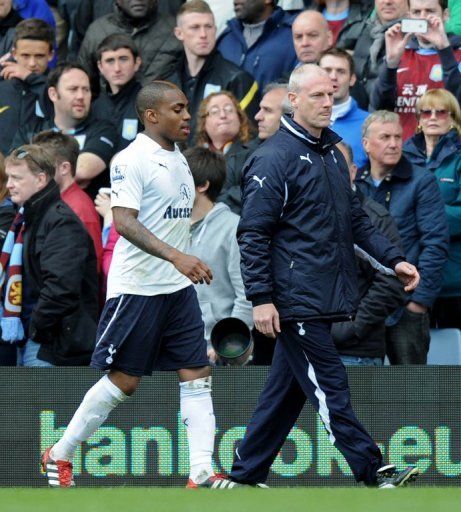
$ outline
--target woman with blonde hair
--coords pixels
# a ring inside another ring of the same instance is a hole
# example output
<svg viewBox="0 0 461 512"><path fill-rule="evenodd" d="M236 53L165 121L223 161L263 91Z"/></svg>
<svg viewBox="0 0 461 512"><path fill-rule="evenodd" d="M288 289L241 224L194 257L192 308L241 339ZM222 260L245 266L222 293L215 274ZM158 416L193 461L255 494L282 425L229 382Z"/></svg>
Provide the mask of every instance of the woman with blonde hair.
<svg viewBox="0 0 461 512"><path fill-rule="evenodd" d="M226 203L236 213L240 214L241 204L240 179L243 166L246 159L257 146L250 143L253 133L250 122L246 114L241 108L235 96L230 91L220 91L211 94L202 101L199 107L195 139L197 147L205 147L224 156L226 163L226 181L218 200Z"/></svg>
<svg viewBox="0 0 461 512"><path fill-rule="evenodd" d="M444 89L431 89L419 98L416 104L416 115L418 122L417 133L404 143L404 154L412 163L415 168L426 169L434 174L444 200L450 235L449 258L444 269L443 283L441 292L433 307L431 318L432 326L441 328L450 327L461 328L461 111L459 103L451 93Z"/></svg>

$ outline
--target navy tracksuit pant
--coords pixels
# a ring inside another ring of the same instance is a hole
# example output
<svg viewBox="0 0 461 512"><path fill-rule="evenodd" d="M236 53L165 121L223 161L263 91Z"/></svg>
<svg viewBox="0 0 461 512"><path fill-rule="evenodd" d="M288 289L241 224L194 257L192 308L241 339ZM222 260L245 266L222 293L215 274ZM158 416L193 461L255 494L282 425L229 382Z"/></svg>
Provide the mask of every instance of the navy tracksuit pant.
<svg viewBox="0 0 461 512"><path fill-rule="evenodd" d="M245 437L237 449L230 477L239 482L252 484L265 481L272 463L280 450L308 398L318 412L329 435L330 440L346 459L357 481L362 481L368 485L376 484L376 471L382 464L382 456L380 450L356 417L352 409L346 371L338 355L330 334L330 323L325 321L314 321L299 323L294 321L282 323L281 332L278 336L271 369L255 410L246 431Z"/></svg>

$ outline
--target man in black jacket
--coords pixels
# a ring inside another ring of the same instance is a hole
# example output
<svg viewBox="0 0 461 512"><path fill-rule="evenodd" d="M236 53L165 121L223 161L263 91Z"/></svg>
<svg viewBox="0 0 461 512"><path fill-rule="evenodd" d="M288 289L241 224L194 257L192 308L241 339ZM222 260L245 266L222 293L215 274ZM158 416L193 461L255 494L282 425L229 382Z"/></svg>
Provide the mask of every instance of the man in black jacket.
<svg viewBox="0 0 461 512"><path fill-rule="evenodd" d="M13 202L23 210L22 283L22 298L19 302L20 322L26 342L20 351L23 366L85 365L89 363L94 346L98 307L98 301L96 257L92 241L79 219L61 199L59 189L54 180L55 166L43 148L35 145L25 145L12 152L6 160L7 187ZM11 336L5 341L22 342L22 336ZM5 329L2 334L5 340Z"/></svg>
<svg viewBox="0 0 461 512"><path fill-rule="evenodd" d="M50 107L50 100L46 101L45 95L48 66L53 57L53 51L54 33L52 27L42 20L31 18L21 22L16 26L11 53L12 60L8 60L0 64L0 123L2 128L0 132L0 151L7 155L14 136L19 127L24 125L39 117L43 118Z"/></svg>
<svg viewBox="0 0 461 512"><path fill-rule="evenodd" d="M367 261L357 257L358 277L358 288L360 300L354 320L333 323L331 333L342 362L347 365L366 365L381 366L386 353L386 342L385 319L396 309L404 303L404 295L400 283L395 276L379 272ZM383 206L368 198L356 188L355 192L358 196L362 207L369 217L372 223L376 227L396 246L400 246L401 242L397 227L389 213ZM357 171L357 167L353 162L353 155L351 147L342 142L337 145L345 159L350 175L351 182L353 185Z"/></svg>
<svg viewBox="0 0 461 512"><path fill-rule="evenodd" d="M138 118L135 106L137 95L142 86L135 76L141 64L141 58L134 42L130 36L123 34L112 34L102 41L97 50L97 63L99 71L105 82L105 87L92 106L93 114L99 119L104 119L114 124L117 128L119 139L117 151L124 149L136 136L143 128Z"/></svg>
<svg viewBox="0 0 461 512"><path fill-rule="evenodd" d="M115 127L111 122L96 118L91 109L91 94L89 77L85 69L80 64L72 63L62 63L48 75L47 88L48 95L54 107L54 116L45 119L38 117L28 124L20 127L13 138L12 149L31 142L33 138L37 133L48 130L58 131L73 136L79 144L80 150L76 168L76 179L79 184L90 196L95 197L100 187L110 185L108 165L117 148L118 139Z"/></svg>
<svg viewBox="0 0 461 512"><path fill-rule="evenodd" d="M335 348L330 332L332 322L352 318L358 306L357 279L354 245L398 275L410 292L418 285L419 275L415 267L405 262L402 253L371 225L350 185L349 176L343 156L335 146L341 139L328 128L332 111L334 89L328 74L316 65L303 65L290 74L288 96L293 109L293 119L283 116L279 130L268 143L262 144L247 161L243 170L242 212L237 234L240 248L242 273L247 299L252 301L255 327L264 334L277 339L271 370L244 438L237 450L230 477L236 482L255 485L265 480L273 462L308 398L319 413L333 445L340 450L351 468L356 480L370 486L398 487L418 475L417 468L409 467L399 473L394 466L384 466L381 451L357 419L351 406L346 372Z"/></svg>
<svg viewBox="0 0 461 512"><path fill-rule="evenodd" d="M192 117L191 126L191 133L195 133L196 116L201 101L211 93L226 90L233 93L250 119L252 120L258 109L259 99L257 83L251 75L223 57L216 48L216 27L213 14L207 2L203 0L192 0L184 4L180 9L177 16L177 25L175 29L175 36L183 43L184 51L178 65L166 79L176 84L186 95L189 101L189 110Z"/></svg>

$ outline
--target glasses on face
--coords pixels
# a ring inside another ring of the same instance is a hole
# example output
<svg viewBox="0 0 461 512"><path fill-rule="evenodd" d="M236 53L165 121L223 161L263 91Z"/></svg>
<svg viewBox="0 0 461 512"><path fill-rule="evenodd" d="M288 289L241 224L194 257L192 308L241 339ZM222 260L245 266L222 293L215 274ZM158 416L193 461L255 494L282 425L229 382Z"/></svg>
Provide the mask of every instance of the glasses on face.
<svg viewBox="0 0 461 512"><path fill-rule="evenodd" d="M229 115L235 113L236 111L233 105L229 104L227 104L222 107L216 106L212 107L207 113L207 115L211 117L215 117L219 116L222 111L225 115Z"/></svg>
<svg viewBox="0 0 461 512"><path fill-rule="evenodd" d="M446 120L451 114L450 110L444 109L421 109L419 113L420 118L423 119L430 119L434 113L436 118L442 120Z"/></svg>
<svg viewBox="0 0 461 512"><path fill-rule="evenodd" d="M30 158L35 165L40 169L42 167L29 152L25 150L21 150L16 156L15 158L18 160L22 160L27 158L26 157Z"/></svg>

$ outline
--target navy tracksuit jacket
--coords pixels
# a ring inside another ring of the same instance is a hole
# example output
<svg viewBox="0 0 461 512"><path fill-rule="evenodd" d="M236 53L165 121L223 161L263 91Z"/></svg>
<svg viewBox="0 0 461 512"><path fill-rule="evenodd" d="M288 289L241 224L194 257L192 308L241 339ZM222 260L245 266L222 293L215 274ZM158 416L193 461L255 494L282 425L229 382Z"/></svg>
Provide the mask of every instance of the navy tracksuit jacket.
<svg viewBox="0 0 461 512"><path fill-rule="evenodd" d="M357 244L376 260L391 268L404 259L403 254L373 227L351 188L345 160L335 146L341 138L329 129L324 129L320 139L316 139L286 115L277 133L257 149L246 162L243 171L242 214L237 233L241 254L242 273L247 297L255 305L274 303L281 318L281 333L278 337L271 370L244 438L237 450L231 477L239 482L254 483L265 481L271 465L308 398L318 411L332 442L346 458L357 480L373 486L376 481L376 470L383 464L380 450L357 419L351 407L346 371L339 358L330 334L331 321L352 318L358 304L357 273L353 244Z"/></svg>

